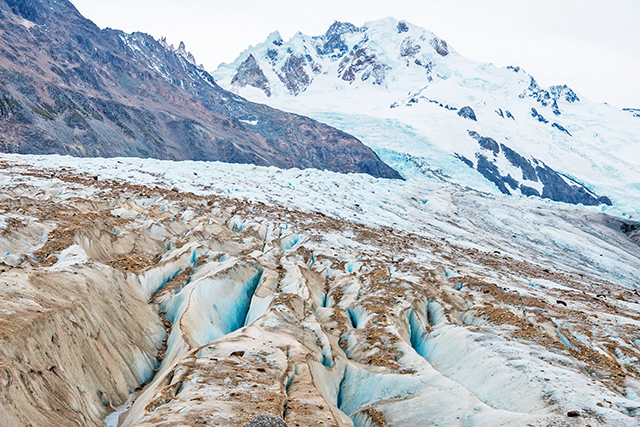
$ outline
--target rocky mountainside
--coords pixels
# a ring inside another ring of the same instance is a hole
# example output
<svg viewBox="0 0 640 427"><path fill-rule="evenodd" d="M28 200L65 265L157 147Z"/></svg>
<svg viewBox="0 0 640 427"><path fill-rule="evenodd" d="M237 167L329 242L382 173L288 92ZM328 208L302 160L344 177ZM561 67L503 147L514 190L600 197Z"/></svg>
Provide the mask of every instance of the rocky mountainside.
<svg viewBox="0 0 640 427"><path fill-rule="evenodd" d="M400 178L399 174L381 161L376 154L351 135L303 116L287 113L248 101L219 87L210 75L198 66L182 44L176 49L143 33L126 34L112 29L102 30L80 15L68 0L1 0L0 5L0 150L4 152L70 154L76 156L130 156L188 160L217 160L227 162L277 166L285 168L318 168L341 172L359 172L387 178Z"/></svg>
<svg viewBox="0 0 640 427"><path fill-rule="evenodd" d="M480 189L520 196L535 196L573 204L614 206L619 212L632 213L640 201L640 130L634 109L622 111L608 105L589 102L564 84L543 89L531 75L518 67L500 68L467 60L435 34L404 21L387 18L357 27L348 23L335 22L323 36L309 36L299 33L286 42L276 31L264 42L250 47L231 64L221 64L214 74L220 85L249 98L321 119L357 136L406 177L424 174Z"/></svg>

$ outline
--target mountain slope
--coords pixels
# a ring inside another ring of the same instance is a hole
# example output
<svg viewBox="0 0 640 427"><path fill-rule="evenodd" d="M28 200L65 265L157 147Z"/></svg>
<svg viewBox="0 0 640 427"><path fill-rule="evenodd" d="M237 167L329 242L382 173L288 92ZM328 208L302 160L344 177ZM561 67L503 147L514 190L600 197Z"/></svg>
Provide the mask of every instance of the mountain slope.
<svg viewBox="0 0 640 427"><path fill-rule="evenodd" d="M265 42L249 48L230 64L221 64L214 74L221 85L248 98L309 115L330 123L358 136L387 162L408 177L426 172L461 184L514 195L539 196L556 201L589 205L615 205L616 212L639 215L636 207L640 201L640 122L629 112L585 100L565 85L541 88L532 77L518 67L500 68L467 60L436 35L406 22L390 18L367 23L361 28L344 23L335 22L324 35L312 37L299 33L286 42L275 32Z"/></svg>
<svg viewBox="0 0 640 427"><path fill-rule="evenodd" d="M0 97L0 149L5 152L71 154L77 156L132 156L168 159L217 160L228 162L306 168L310 167L343 172L363 172L377 177L396 178L401 177L357 139L341 131L307 118L250 102L220 88L209 74L194 64L193 58L183 47L173 49L145 34L127 34L111 29L101 30L79 14L67 0L7 0L0 2L0 82L2 86Z"/></svg>

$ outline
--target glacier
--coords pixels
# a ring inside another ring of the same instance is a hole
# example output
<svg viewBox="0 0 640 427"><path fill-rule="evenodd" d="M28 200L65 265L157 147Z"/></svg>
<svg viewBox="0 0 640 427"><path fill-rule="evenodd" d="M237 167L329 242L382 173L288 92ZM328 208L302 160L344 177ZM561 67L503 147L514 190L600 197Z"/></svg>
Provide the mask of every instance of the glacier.
<svg viewBox="0 0 640 427"><path fill-rule="evenodd" d="M107 414L122 405L109 419L110 425L156 425L159 418L184 423L202 420L219 425L235 425L261 413L276 414L291 424L310 425L320 420L330 425L354 426L442 424L483 426L564 423L570 410L592 425L635 425L639 403L638 358L638 271L640 247L621 230L632 221L602 213L601 209L471 189L429 172L404 181L377 179L366 175L204 162L177 162L127 158L101 159L3 154L0 178L7 193L28 201L32 225L16 226L0 238L3 249L15 241L14 232L30 237L14 248L18 262L10 274L95 274L110 271L138 304L131 314L147 313L148 320L131 329L152 331L153 344L143 353L109 369L133 369L135 376L114 390L85 380L82 387L98 391L85 397L93 408L90 425L99 425ZM55 236L41 237L39 229L64 229L65 210L79 208L108 215L103 232L99 222L47 265L32 267L26 262ZM7 372L11 399L19 399L16 374L27 362L11 361ZM60 216L43 221L35 207L55 201ZM51 291L46 288L21 291L24 299L40 300ZM70 362L56 360L65 367L64 379L77 374ZM33 354L30 366L46 365L45 355ZM135 346L142 335L128 337L125 346ZM7 294L2 294L0 310L9 310ZM19 353L20 343L13 341L6 346ZM22 304L19 312L28 312L36 306ZM89 300L87 310L99 301ZM104 316L121 316L117 310Z"/></svg>

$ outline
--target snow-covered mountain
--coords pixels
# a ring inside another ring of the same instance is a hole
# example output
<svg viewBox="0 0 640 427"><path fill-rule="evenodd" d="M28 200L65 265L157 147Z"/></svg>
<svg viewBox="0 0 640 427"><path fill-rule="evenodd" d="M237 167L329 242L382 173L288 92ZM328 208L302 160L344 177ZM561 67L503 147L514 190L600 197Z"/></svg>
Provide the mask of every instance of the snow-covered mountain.
<svg viewBox="0 0 640 427"><path fill-rule="evenodd" d="M565 85L541 88L534 78L518 67L501 68L468 60L433 33L404 21L389 18L367 23L360 28L348 23L334 23L324 35L313 37L298 33L285 42L276 31L262 43L248 48L232 64L222 64L213 74L219 84L248 98L321 119L359 137L386 161L409 178L420 174L450 180L460 184L513 195L539 196L557 201L590 205L615 206L602 208L637 217L640 198L640 124L632 109L622 111L608 105L590 102Z"/></svg>

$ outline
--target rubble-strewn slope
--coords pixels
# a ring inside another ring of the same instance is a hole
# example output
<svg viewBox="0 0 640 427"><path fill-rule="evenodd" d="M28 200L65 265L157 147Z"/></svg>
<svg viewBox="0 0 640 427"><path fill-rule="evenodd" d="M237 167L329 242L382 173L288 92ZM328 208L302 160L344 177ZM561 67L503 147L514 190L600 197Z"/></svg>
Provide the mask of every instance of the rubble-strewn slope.
<svg viewBox="0 0 640 427"><path fill-rule="evenodd" d="M182 160L213 160L293 168L315 168L344 172L359 172L387 178L400 178L399 174L381 161L374 152L351 135L303 116L288 113L248 101L219 87L208 73L194 64L193 58L182 45L175 49L142 33L127 34L113 29L102 30L80 15L68 0L2 0L0 8L0 152L56 154L96 157L130 156Z"/></svg>
<svg viewBox="0 0 640 427"><path fill-rule="evenodd" d="M449 199L459 215L417 205L414 231L402 220L395 228L367 225L372 217L384 220L384 199L330 216L312 209L298 210L306 201L274 192L278 184L257 177L274 171L228 169L223 164L175 164L155 169L153 161L106 160L82 173L83 165L78 159L48 158L48 164L67 163L67 168L43 169L36 158L7 157L0 170L3 270L0 274L0 358L0 420L4 426L51 425L66 416L69 425L102 425L102 418L123 403L140 382L149 381L120 418L120 426L240 425L262 414L273 414L291 426L556 425L636 425L640 391L637 276L640 247L622 232L633 233L635 224L576 209L529 203L514 207L486 195L466 191ZM295 196L295 187L315 186L316 203L342 203L334 191L352 177L318 173L306 184L301 172L279 171ZM282 201L266 203L229 197L207 175L234 174ZM542 234L536 239L501 214L511 209L527 216ZM600 267L574 256L588 245L602 255ZM136 185L137 174L147 176L154 184ZM372 179L366 190L379 192L381 184ZM510 242L501 240L507 224ZM405 197L400 187L392 197ZM333 191L319 191L327 183ZM26 339L14 333L20 327Z"/></svg>

